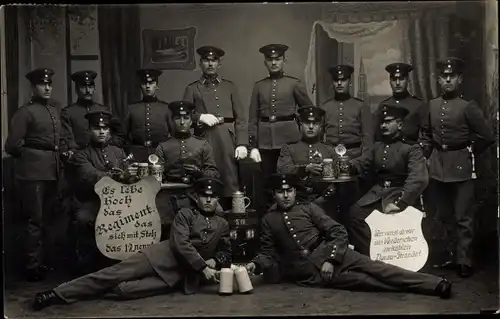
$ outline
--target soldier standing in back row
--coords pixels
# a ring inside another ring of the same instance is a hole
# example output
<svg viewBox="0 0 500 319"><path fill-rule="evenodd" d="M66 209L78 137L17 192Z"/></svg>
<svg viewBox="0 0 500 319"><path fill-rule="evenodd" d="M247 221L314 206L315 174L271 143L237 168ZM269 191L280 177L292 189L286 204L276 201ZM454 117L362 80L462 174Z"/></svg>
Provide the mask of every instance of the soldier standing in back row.
<svg viewBox="0 0 500 319"><path fill-rule="evenodd" d="M195 113L192 118L195 123L195 135L205 138L213 148L215 159L224 187L224 193L220 203L226 210L231 208L231 201L233 192L238 191L240 186L237 161L246 158L248 141L248 118L246 109L242 105L236 86L230 81L221 78L217 73L220 63L220 58L226 53L221 49L211 46L202 46L196 51L200 56L200 64L203 74L201 78L186 87L183 100L195 103Z"/></svg>
<svg viewBox="0 0 500 319"><path fill-rule="evenodd" d="M408 142L417 143L422 147L425 157L430 156L431 146L431 134L429 128L429 122L428 118L429 110L428 104L421 99L409 93L407 89L409 82L409 73L414 69L411 65L403 63L393 63L386 66L386 70L390 76L390 83L393 93L391 97L385 100L380 104L375 113L375 118L379 117L384 103L397 104L407 109L410 113L405 118L403 130L402 134ZM375 139L380 140L381 138L378 126L374 126L375 132Z"/></svg>
<svg viewBox="0 0 500 319"><path fill-rule="evenodd" d="M324 102L321 108L326 111L325 128L325 142L335 147L341 144L347 149L346 155L353 160L368 152L373 144L373 140L372 117L369 105L357 98L350 95L350 88L352 84L351 76L354 71L354 67L347 65L337 65L329 69L332 79L332 83L335 93L334 97ZM348 216L349 208L359 197L360 190L357 182L345 183L338 186L339 198L344 199L338 203L338 210L339 216L342 220Z"/></svg>
<svg viewBox="0 0 500 319"><path fill-rule="evenodd" d="M474 202L474 157L486 150L494 141L494 136L481 110L475 101L466 101L459 96L459 87L463 80L462 73L464 62L456 58L448 58L437 63L437 68L441 71L438 80L442 90L442 95L430 101L430 121L432 129L432 144L434 148L429 159L429 172L431 180L429 191L433 208L431 212L437 212L440 222L456 231L456 247L450 247L451 240L442 234L439 238L446 241L431 246L431 248L443 247L448 250L444 252L434 251L433 255L448 258L440 266L444 267L455 266L458 273L461 277L468 277L473 274L472 261L472 244L474 227L472 206ZM450 216L449 211L454 211L454 218Z"/></svg>
<svg viewBox="0 0 500 319"><path fill-rule="evenodd" d="M298 107L309 106L313 105L304 86L299 79L286 75L283 70L285 61L285 53L289 47L281 44L269 44L259 49L265 58L264 63L269 72L269 76L255 83L251 99L249 111L249 142L251 150L249 157L256 162L261 162L262 176L267 177L276 172L277 161L282 147L287 144L299 141L301 136L296 120L296 114ZM266 203L272 200L270 191L268 197Z"/></svg>
<svg viewBox="0 0 500 319"><path fill-rule="evenodd" d="M166 141L170 135L170 114L167 103L158 99L156 93L159 87L158 83L159 77L163 72L151 69L142 69L137 71L137 74L140 78L143 97L141 101L129 105L123 120L122 132L121 133L125 143L124 148L130 153L134 154L134 160L138 162L148 162L148 156L154 152L159 143Z"/></svg>
<svg viewBox="0 0 500 319"><path fill-rule="evenodd" d="M43 239L46 234L46 220L52 213L54 201L57 194L57 181L59 177L59 148L61 129L60 114L61 108L58 102L50 99L52 92L52 78L54 71L50 69L37 69L28 73L26 77L31 83L32 89L34 94L30 102L20 107L12 119L8 136L5 145L5 151L14 158L15 175L22 200L22 211L28 221L26 241L26 252L28 257L26 262L27 280L36 281L43 279L48 268L44 265L43 246L45 244Z"/></svg>

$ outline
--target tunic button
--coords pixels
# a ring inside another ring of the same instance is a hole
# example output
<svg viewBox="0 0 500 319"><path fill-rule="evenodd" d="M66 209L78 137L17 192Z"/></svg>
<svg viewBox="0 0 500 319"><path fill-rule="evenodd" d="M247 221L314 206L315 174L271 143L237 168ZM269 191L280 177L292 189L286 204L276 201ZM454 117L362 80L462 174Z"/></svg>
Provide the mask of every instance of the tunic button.
<svg viewBox="0 0 500 319"><path fill-rule="evenodd" d="M148 133L150 130L150 128L147 128Z"/></svg>
<svg viewBox="0 0 500 319"><path fill-rule="evenodd" d="M446 114L442 113L441 112L441 116L444 116Z"/></svg>
<svg viewBox="0 0 500 319"><path fill-rule="evenodd" d="M150 126L150 123L147 123L147 126Z"/></svg>
<svg viewBox="0 0 500 319"><path fill-rule="evenodd" d="M396 103L399 103L398 99L397 101L396 99Z"/></svg>
<svg viewBox="0 0 500 319"><path fill-rule="evenodd" d="M216 92L218 90L214 88L214 92Z"/></svg>
<svg viewBox="0 0 500 319"><path fill-rule="evenodd" d="M149 121L151 119L148 117L145 119Z"/></svg>
<svg viewBox="0 0 500 319"><path fill-rule="evenodd" d="M339 110L342 111L343 109L341 106Z"/></svg>
<svg viewBox="0 0 500 319"><path fill-rule="evenodd" d="M381 166L384 168L387 166L384 164Z"/></svg>
<svg viewBox="0 0 500 319"><path fill-rule="evenodd" d="M334 257L334 254L329 255L332 257Z"/></svg>
<svg viewBox="0 0 500 319"><path fill-rule="evenodd" d="M293 237L296 238L298 236L295 234L293 234Z"/></svg>
<svg viewBox="0 0 500 319"><path fill-rule="evenodd" d="M338 114L341 116L344 114L342 112Z"/></svg>
<svg viewBox="0 0 500 319"><path fill-rule="evenodd" d="M384 146L387 148L390 146L388 145Z"/></svg>
<svg viewBox="0 0 500 319"><path fill-rule="evenodd" d="M344 120L341 119L338 121L342 122Z"/></svg>
<svg viewBox="0 0 500 319"><path fill-rule="evenodd" d="M288 216L284 215L286 216L283 218L288 219Z"/></svg>
<svg viewBox="0 0 500 319"><path fill-rule="evenodd" d="M444 103L446 104L447 102L445 99Z"/></svg>
<svg viewBox="0 0 500 319"><path fill-rule="evenodd" d="M310 149L312 146L313 145L309 145Z"/></svg>
<svg viewBox="0 0 500 319"><path fill-rule="evenodd" d="M219 103L218 105L217 103L217 107L220 107Z"/></svg>
<svg viewBox="0 0 500 319"><path fill-rule="evenodd" d="M384 153L387 154L387 152L388 151L384 150Z"/></svg>
<svg viewBox="0 0 500 319"><path fill-rule="evenodd" d="M343 105L343 102L340 102L340 105Z"/></svg>
<svg viewBox="0 0 500 319"><path fill-rule="evenodd" d="M290 225L292 223L289 221L286 223Z"/></svg>
<svg viewBox="0 0 500 319"><path fill-rule="evenodd" d="M54 147L55 152L56 151L60 149L59 148L56 144Z"/></svg>
<svg viewBox="0 0 500 319"><path fill-rule="evenodd" d="M387 160L385 156L383 159L385 162Z"/></svg>
<svg viewBox="0 0 500 319"><path fill-rule="evenodd" d="M215 100L218 100L218 97L216 95Z"/></svg>
<svg viewBox="0 0 500 319"><path fill-rule="evenodd" d="M107 160L104 162L107 164L109 164L109 161Z"/></svg>
<svg viewBox="0 0 500 319"><path fill-rule="evenodd" d="M293 231L294 230L292 226L290 229L290 231Z"/></svg>
<svg viewBox="0 0 500 319"><path fill-rule="evenodd" d="M145 105L148 107L151 105L148 103Z"/></svg>
<svg viewBox="0 0 500 319"><path fill-rule="evenodd" d="M341 128L344 126L340 125L338 126Z"/></svg>
<svg viewBox="0 0 500 319"><path fill-rule="evenodd" d="M106 158L107 156L107 154L102 155Z"/></svg>

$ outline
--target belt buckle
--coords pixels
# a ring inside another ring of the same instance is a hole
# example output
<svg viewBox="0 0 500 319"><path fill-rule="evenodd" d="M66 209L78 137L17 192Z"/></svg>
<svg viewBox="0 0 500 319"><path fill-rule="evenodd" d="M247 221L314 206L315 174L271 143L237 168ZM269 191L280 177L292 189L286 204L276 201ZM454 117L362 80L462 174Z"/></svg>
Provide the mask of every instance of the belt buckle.
<svg viewBox="0 0 500 319"><path fill-rule="evenodd" d="M224 122L224 117L216 117L218 118L218 122L220 122L217 124L223 124Z"/></svg>
<svg viewBox="0 0 500 319"><path fill-rule="evenodd" d="M310 254L309 250L305 249L301 250L301 255L305 257L306 257Z"/></svg>
<svg viewBox="0 0 500 319"><path fill-rule="evenodd" d="M384 181L384 186L385 188L389 188L391 185L391 181Z"/></svg>
<svg viewBox="0 0 500 319"><path fill-rule="evenodd" d="M145 141L144 146L147 147L151 147L152 143L152 141Z"/></svg>
<svg viewBox="0 0 500 319"><path fill-rule="evenodd" d="M276 118L277 119L275 115L273 115L269 117L269 122L272 122L270 123L275 122L276 122Z"/></svg>
<svg viewBox="0 0 500 319"><path fill-rule="evenodd" d="M444 150L444 151L448 149L448 145L444 144L442 146L442 150Z"/></svg>
<svg viewBox="0 0 500 319"><path fill-rule="evenodd" d="M56 144L54 147L55 152L56 151L60 150L59 149L59 148Z"/></svg>

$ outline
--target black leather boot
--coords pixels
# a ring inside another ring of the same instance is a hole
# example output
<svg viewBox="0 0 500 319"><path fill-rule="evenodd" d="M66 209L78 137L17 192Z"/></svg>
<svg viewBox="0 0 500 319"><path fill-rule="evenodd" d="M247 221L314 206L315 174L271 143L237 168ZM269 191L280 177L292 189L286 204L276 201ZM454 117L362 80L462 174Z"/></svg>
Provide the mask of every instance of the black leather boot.
<svg viewBox="0 0 500 319"><path fill-rule="evenodd" d="M443 299L448 299L451 297L452 283L445 278L443 278L443 279L437 286L435 290L437 296L438 296Z"/></svg>
<svg viewBox="0 0 500 319"><path fill-rule="evenodd" d="M48 291L42 292L35 295L32 307L33 310L38 311L51 305L61 304L65 304L66 302L55 293L53 289Z"/></svg>

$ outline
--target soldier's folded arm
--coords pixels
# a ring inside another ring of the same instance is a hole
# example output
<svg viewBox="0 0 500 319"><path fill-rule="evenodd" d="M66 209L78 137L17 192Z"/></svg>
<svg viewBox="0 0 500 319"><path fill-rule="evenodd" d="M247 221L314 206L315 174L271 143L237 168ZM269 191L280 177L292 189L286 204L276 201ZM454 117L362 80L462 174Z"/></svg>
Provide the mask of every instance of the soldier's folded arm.
<svg viewBox="0 0 500 319"><path fill-rule="evenodd" d="M88 151L85 149L76 152L73 157L73 164L75 168L80 182L88 184L89 187L93 187L99 180L105 176L109 176L109 173L100 171L93 165L89 157Z"/></svg>
<svg viewBox="0 0 500 319"><path fill-rule="evenodd" d="M241 146L248 146L249 142L248 133L248 114L246 109L241 101L240 96L238 90L234 84L232 84L231 97L233 114L235 119L235 127L236 143L236 147Z"/></svg>
<svg viewBox="0 0 500 319"><path fill-rule="evenodd" d="M232 251L230 235L229 225L227 221L223 220L222 231L221 237L217 245L215 256L215 259L217 268L220 268L231 263L232 259Z"/></svg>
<svg viewBox="0 0 500 319"><path fill-rule="evenodd" d="M335 265L339 265L343 262L344 256L348 248L348 235L344 226L334 220L326 214L322 208L313 203L308 206L309 213L314 224L318 228L326 243L329 250L327 257L316 266L320 267L326 261L327 261Z"/></svg>
<svg viewBox="0 0 500 319"><path fill-rule="evenodd" d="M372 147L374 142L373 125L373 120L370 107L366 102L361 109L360 114L360 119L362 134L362 154L368 153Z"/></svg>
<svg viewBox="0 0 500 319"><path fill-rule="evenodd" d="M260 103L257 82L254 86L251 98L249 109L248 126L249 144L250 148L257 148L258 143L257 138L258 127L259 121L259 105Z"/></svg>
<svg viewBox="0 0 500 319"><path fill-rule="evenodd" d="M206 262L198 252L192 243L190 237L191 229L190 225L194 214L190 209L183 208L176 214L172 224L170 238L169 242L172 250L195 271L201 271L207 267Z"/></svg>
<svg viewBox="0 0 500 319"><path fill-rule="evenodd" d="M28 129L28 126L31 121L31 115L27 107L20 107L14 115L11 121L9 132L8 136L5 143L5 151L13 157L17 157L21 156L24 147L26 134Z"/></svg>
<svg viewBox="0 0 500 319"><path fill-rule="evenodd" d="M299 80L298 80L294 87L293 93L295 100L299 107L308 106L314 105L314 104L311 100L308 94L307 89L303 83Z"/></svg>
<svg viewBox="0 0 500 319"><path fill-rule="evenodd" d="M210 177L219 179L220 178L220 174L218 170L215 162L213 149L211 145L207 142L205 142L203 146L203 150L202 154L203 158L203 162L202 173L203 177Z"/></svg>
<svg viewBox="0 0 500 319"><path fill-rule="evenodd" d="M486 150L487 148L495 142L495 138L492 130L490 126L487 122L485 118L483 113L475 101L470 101L466 107L465 110L466 119L472 132L474 133L473 139L474 143L474 153L479 154Z"/></svg>
<svg viewBox="0 0 500 319"><path fill-rule="evenodd" d="M371 146L358 157L350 160L350 173L353 175L364 175L371 171L373 163L374 155L374 144L371 145Z"/></svg>
<svg viewBox="0 0 500 319"><path fill-rule="evenodd" d="M61 132L62 148L61 152L74 151L79 148L75 141L74 137L73 128L69 113L66 108L63 108L61 112L60 118L61 124Z"/></svg>
<svg viewBox="0 0 500 319"><path fill-rule="evenodd" d="M281 149L279 157L277 163L277 172L283 174L296 174L302 177L308 175L305 169L305 165L299 165L295 163L291 154L291 150L289 145L284 145Z"/></svg>
<svg viewBox="0 0 500 319"><path fill-rule="evenodd" d="M397 201L396 205L403 210L416 201L426 188L429 182L429 176L427 168L426 161L421 148L419 145L411 145L408 155L408 161L407 165L408 171L408 175L405 181L400 200Z"/></svg>
<svg viewBox="0 0 500 319"><path fill-rule="evenodd" d="M277 262L277 254L275 242L273 237L272 232L266 217L264 216L261 222L260 250L256 257L254 257L252 261L256 266L255 273L259 274L263 272L276 266Z"/></svg>

